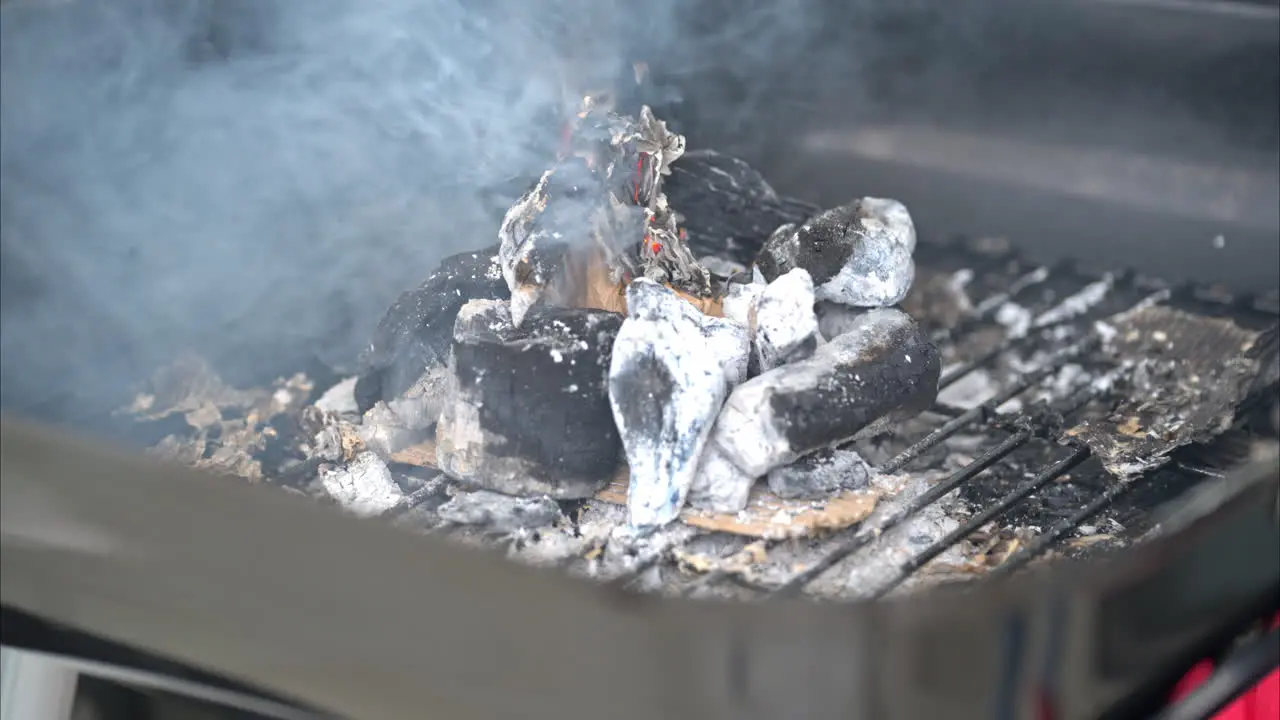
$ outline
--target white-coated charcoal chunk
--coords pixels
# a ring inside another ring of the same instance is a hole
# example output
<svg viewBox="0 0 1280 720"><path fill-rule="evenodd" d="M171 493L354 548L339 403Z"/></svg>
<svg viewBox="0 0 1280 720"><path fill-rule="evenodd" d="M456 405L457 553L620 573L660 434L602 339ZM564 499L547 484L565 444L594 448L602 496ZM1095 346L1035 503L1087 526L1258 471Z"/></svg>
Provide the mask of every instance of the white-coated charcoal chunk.
<svg viewBox="0 0 1280 720"><path fill-rule="evenodd" d="M370 346L361 356L359 377L354 392L358 413L367 412L379 399L391 403L409 393L427 373L441 374L447 365L457 313L464 304L473 299L500 299L508 297L509 293L496 257L497 246L480 251L463 253L446 258L440 265L417 289L401 294L386 312L376 329ZM413 399L424 405L421 412L434 423L440 409L440 398L419 393Z"/></svg>
<svg viewBox="0 0 1280 720"><path fill-rule="evenodd" d="M859 307L882 307L897 304L905 297L914 279L913 253L916 243L916 234L910 214L902 203L892 199L863 198L850 204L821 212L797 227L780 226L762 248L757 263L766 278L772 280L796 268L804 268L812 277L818 299Z"/></svg>
<svg viewBox="0 0 1280 720"><path fill-rule="evenodd" d="M545 527L553 524L562 517L559 507L553 500L545 496L533 497L518 497L485 490L457 494L438 508L437 515L444 521L464 525L478 525L495 532L511 532L522 529L531 529Z"/></svg>
<svg viewBox="0 0 1280 720"><path fill-rule="evenodd" d="M748 268L744 265L735 261L714 256L705 256L698 259L698 263L714 276L723 279L727 279L746 272Z"/></svg>
<svg viewBox="0 0 1280 720"><path fill-rule="evenodd" d="M717 420L711 439L740 470L757 477L808 454L884 428L890 423L916 415L934 403L940 371L940 355L909 316L895 309L882 309L866 312L852 329L819 348L810 359L777 367L738 386L731 394Z"/></svg>
<svg viewBox="0 0 1280 720"><path fill-rule="evenodd" d="M709 511L731 513L741 511L746 507L751 489L756 479L755 475L749 474L738 468L713 441L709 441L700 460L698 470L691 488L689 499L692 506Z"/></svg>
<svg viewBox="0 0 1280 720"><path fill-rule="evenodd" d="M820 499L828 497L837 492L865 488L868 483L870 468L857 452L846 450L828 448L805 456L793 463L769 471L767 478L769 488L777 496L787 499Z"/></svg>
<svg viewBox="0 0 1280 720"><path fill-rule="evenodd" d="M857 308L833 302L820 301L814 306L819 326L820 333L825 340L830 340L849 331L857 325L857 318L869 311L865 308Z"/></svg>
<svg viewBox="0 0 1280 720"><path fill-rule="evenodd" d="M757 299L763 292L767 284L762 281L758 282L754 281L748 282L732 282L727 284L724 296L722 300L722 308L725 318L749 327L751 322L751 313Z"/></svg>
<svg viewBox="0 0 1280 720"><path fill-rule="evenodd" d="M818 344L818 323L814 310L814 286L807 271L797 268L779 277L767 285L757 298L750 314L754 366L757 372L767 371L785 363L803 359L813 354Z"/></svg>
<svg viewBox="0 0 1280 720"><path fill-rule="evenodd" d="M548 308L531 313L520 328L513 327L507 303L500 301L477 301L464 306L457 316L453 347L451 391L437 425L437 458L442 471L462 483L514 495L545 494L558 499L588 497L601 488L615 471L620 460L620 445L608 398L607 381L612 347L623 316L601 310Z"/></svg>
<svg viewBox="0 0 1280 720"><path fill-rule="evenodd" d="M323 472L320 477L322 487L338 504L354 514L364 517L377 516L397 506L404 498L404 493L395 482L391 472L385 463L373 452L365 452L354 458L348 465Z"/></svg>
<svg viewBox="0 0 1280 720"><path fill-rule="evenodd" d="M674 519L684 505L707 436L731 386L745 378L748 344L746 329L733 322L704 315L672 291L647 279L636 279L627 289L629 315L614 341L609 379L609 399L630 467L629 524L640 529L662 526Z"/></svg>

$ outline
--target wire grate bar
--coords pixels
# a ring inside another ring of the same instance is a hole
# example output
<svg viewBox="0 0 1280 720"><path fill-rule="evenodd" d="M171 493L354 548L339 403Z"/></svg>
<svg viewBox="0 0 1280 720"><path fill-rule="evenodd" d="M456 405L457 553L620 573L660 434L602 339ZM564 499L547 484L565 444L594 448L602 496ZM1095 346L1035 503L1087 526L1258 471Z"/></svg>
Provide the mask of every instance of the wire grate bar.
<svg viewBox="0 0 1280 720"><path fill-rule="evenodd" d="M1014 554L1001 565L993 569L989 574L994 577L1006 576L1045 552L1059 540L1093 516L1113 503L1120 497L1133 489L1138 480L1127 482L1117 482L1111 486L1102 494L1072 515L1056 524Z"/></svg>
<svg viewBox="0 0 1280 720"><path fill-rule="evenodd" d="M811 566L795 574L768 596L771 599L789 596L801 590L812 581L839 562L876 539L919 511L935 502L996 463L1026 443L1033 436L1030 430L1020 430L946 479L915 498L909 503L875 526L862 530L845 542L838 545Z"/></svg>
<svg viewBox="0 0 1280 720"><path fill-rule="evenodd" d="M1061 361L1084 351L1087 343L1077 343L1042 368L1023 376L1009 388L982 404L969 410L950 420L879 467L876 471L886 474L894 473L901 469L908 463L972 423L977 422L1009 400L1026 391L1057 371Z"/></svg>
<svg viewBox="0 0 1280 720"><path fill-rule="evenodd" d="M961 526L900 565L895 575L870 595L871 599L882 597L918 570L949 548L955 545L992 520L1049 483L1077 466L1090 456L1090 451L1084 447L1077 447L1071 454L1046 468L1022 485L982 512L972 517Z"/></svg>
<svg viewBox="0 0 1280 720"><path fill-rule="evenodd" d="M1044 282L1050 276L1048 267L1041 266L1019 277L1010 284L1005 291L984 299L974 309L974 315L979 318L984 318L1027 288Z"/></svg>

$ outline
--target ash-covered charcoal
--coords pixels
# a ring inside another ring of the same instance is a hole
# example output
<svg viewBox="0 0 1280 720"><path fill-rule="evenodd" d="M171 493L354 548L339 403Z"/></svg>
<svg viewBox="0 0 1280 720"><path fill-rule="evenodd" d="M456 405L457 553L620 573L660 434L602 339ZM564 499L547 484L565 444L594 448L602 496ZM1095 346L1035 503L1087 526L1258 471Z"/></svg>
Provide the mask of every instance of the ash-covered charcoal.
<svg viewBox="0 0 1280 720"><path fill-rule="evenodd" d="M778 367L736 387L725 404L709 441L742 471L756 478L812 452L887 428L891 423L916 415L929 407L936 396L941 356L908 315L894 309L881 309L863 314L858 325L819 348L810 359Z"/></svg>
<svg viewBox="0 0 1280 720"><path fill-rule="evenodd" d="M698 254L730 259L745 266L752 262L764 242L778 226L788 223L799 223L815 214L819 208L800 201L779 196L758 171L742 160L709 150L688 151L671 169L671 175L664 185L668 201L681 217L681 226L686 232L686 243Z"/></svg>
<svg viewBox="0 0 1280 720"><path fill-rule="evenodd" d="M854 451L828 448L803 457L791 464L769 471L767 478L769 488L778 497L786 499L822 499L844 490L864 489L868 484L870 468L861 455Z"/></svg>
<svg viewBox="0 0 1280 720"><path fill-rule="evenodd" d="M355 388L360 378L354 376L345 379L335 384L323 393L313 406L322 411L340 415L358 415L360 411L355 394Z"/></svg>
<svg viewBox="0 0 1280 720"><path fill-rule="evenodd" d="M911 287L915 271L912 256L916 243L916 234L911 217L905 206L897 200L867 197L841 207L824 211L797 226L787 225L779 227L764 245L757 260L758 267L770 281L795 268L804 268L812 276L818 299L859 307L887 307L901 302Z"/></svg>
<svg viewBox="0 0 1280 720"><path fill-rule="evenodd" d="M432 393L439 389L449 357L455 317L465 303L474 299L506 299L509 293L496 259L497 247L450 256L416 289L402 294L389 308L377 327L371 344L361 358L361 370L354 391L358 413L365 413L379 400L391 403L402 401L420 408L411 414L434 419L439 414L439 398Z"/></svg>
<svg viewBox="0 0 1280 720"><path fill-rule="evenodd" d="M1105 350L1119 366L1133 368L1125 374L1124 399L1107 417L1087 420L1067 433L1088 445L1110 473L1124 480L1166 463L1171 452L1182 445L1206 441L1230 428L1238 408L1250 394L1274 385L1278 378L1275 331L1255 331L1240 327L1229 319L1190 314L1172 307L1155 305L1124 313L1097 326L1106 339Z"/></svg>
<svg viewBox="0 0 1280 720"><path fill-rule="evenodd" d="M833 302L821 301L816 303L814 310L816 315L820 333L824 339L830 340L849 331L857 325L859 317L869 311L864 308L857 308Z"/></svg>
<svg viewBox="0 0 1280 720"><path fill-rule="evenodd" d="M523 529L532 529L549 526L561 519L561 513L557 504L547 496L529 497L518 497L485 490L470 492L460 492L439 507L436 511L441 520L461 525L479 525L498 533L508 533Z"/></svg>
<svg viewBox="0 0 1280 720"><path fill-rule="evenodd" d="M744 472L720 450L718 446L709 441L705 446L689 495L689 503L694 507L715 512L728 513L741 511L747 506L750 491L755 482L757 476Z"/></svg>
<svg viewBox="0 0 1280 720"><path fill-rule="evenodd" d="M377 455L371 452L365 452L358 455L346 466L327 469L320 474L320 482L325 491L340 505L354 514L364 517L378 516L394 508L404 500L405 495L395 481L389 468Z"/></svg>
<svg viewBox="0 0 1280 720"><path fill-rule="evenodd" d="M611 350L623 319L619 314L597 310L549 308L531 314L520 329L513 326L506 301L472 301L459 312L454 333L451 390L437 426L437 460L442 471L460 482L513 495L547 495L559 499L589 497L606 483L619 464L621 448L606 389Z"/></svg>
<svg viewBox="0 0 1280 720"><path fill-rule="evenodd" d="M757 298L750 312L750 321L753 355L752 359L755 372L764 372L780 365L810 357L819 344L819 328L814 309L815 300L813 283L807 271L797 268L779 277L767 285Z"/></svg>
<svg viewBox="0 0 1280 720"><path fill-rule="evenodd" d="M609 398L630 466L629 521L636 528L660 527L674 519L684 505L706 437L731 387L745 379L749 346L746 328L731 321L704 315L673 291L644 278L633 281L626 292L630 316L622 325L613 346L609 382Z"/></svg>
<svg viewBox="0 0 1280 720"><path fill-rule="evenodd" d="M429 427L419 423L408 422L386 403L380 401L364 414L362 422L358 430L358 435L366 446L384 458L388 458L395 453L429 439L431 435Z"/></svg>
<svg viewBox="0 0 1280 720"><path fill-rule="evenodd" d="M726 280L740 274L746 273L749 269L744 265L732 260L715 256L705 256L698 259L699 264L715 276L723 280Z"/></svg>
<svg viewBox="0 0 1280 720"><path fill-rule="evenodd" d="M732 281L726 284L721 302L722 310L724 317L748 327L751 323L751 314L757 300L767 285L762 278L754 278L739 280L740 276Z"/></svg>

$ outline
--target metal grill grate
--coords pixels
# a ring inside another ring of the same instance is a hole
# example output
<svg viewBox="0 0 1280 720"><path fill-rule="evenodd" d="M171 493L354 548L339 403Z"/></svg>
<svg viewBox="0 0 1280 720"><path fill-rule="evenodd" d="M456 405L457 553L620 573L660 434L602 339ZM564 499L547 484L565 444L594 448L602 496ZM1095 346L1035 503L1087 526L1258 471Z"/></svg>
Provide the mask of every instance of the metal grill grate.
<svg viewBox="0 0 1280 720"><path fill-rule="evenodd" d="M1054 329L1070 325L1083 329L1083 335L1036 370L1021 375L988 401L965 411L939 406L938 414L951 417L939 427L875 469L882 474L902 471L928 451L961 431L994 424L1009 431L1005 438L880 521L858 528L851 537L829 543L818 559L773 588L738 582L770 599L798 594L833 567L938 501L960 489L1034 439L1064 445L1067 454L1052 461L997 500L978 510L958 527L898 565L890 577L862 596L875 599L891 592L927 564L1090 458L1090 450L1065 438L1055 428L1030 415L1000 416L995 409L1044 382L1063 364L1094 350L1101 341L1093 320L1111 315L1109 303L1099 302L1076 313L1040 312L1030 334L1007 339L979 356L948 369L940 380L941 390L1016 348L1033 346ZM1008 574L1029 563L1149 478L1145 477L1128 482L1105 481L1101 492L1016 551L988 574ZM933 339L940 344L983 325L1006 302L1052 280L1056 274L1042 267L1018 276L1004 291L997 292L975 306L974 313L951 330L936 331ZM1187 288L1176 294L1261 313L1275 314L1267 300L1238 300ZM1098 397L1098 390L1087 386L1053 408L1064 417L1070 416ZM717 583L733 578L735 573L716 568L684 588L681 595L694 595ZM1129 313L1170 299L1176 295L1170 288L1156 288L1129 307ZM1152 283L1128 276L1111 284L1117 296L1151 289ZM663 560L660 555L640 564L613 580L626 586ZM784 541L769 541L770 547Z"/></svg>
<svg viewBox="0 0 1280 720"><path fill-rule="evenodd" d="M1032 320L1026 332L1007 334L1000 342L946 368L939 383L942 390L1014 353L1043 352L1047 358L1033 368L1012 377L988 400L966 410L937 404L932 412L946 421L875 468L881 474L909 474L925 455L959 433L981 433L988 443L982 452L885 516L863 524L822 544L817 559L780 580L765 585L719 565L670 589L681 596L697 595L730 581L764 599L800 594L839 564L950 495L981 484L979 478L1002 467L1016 451L1036 443L1046 452L1040 466L1006 474L1020 481L984 488L991 500L970 503L973 512L949 532L894 565L889 575L858 595L875 599L895 590L937 558L1085 464L1092 453L1062 434L1063 419L1077 415L1103 393L1094 382L1052 403L1048 412L998 412L1006 403L1042 385L1066 363L1084 359L1102 343L1095 321L1171 301L1189 301L1227 314L1252 313L1274 323L1277 304L1270 298L1231 298L1220 292L1189 287L1174 289L1135 275L1089 279L1070 267L1029 269L1010 257L982 258L967 253L955 261L962 268L984 268L974 272L990 289L954 326L933 331L932 338L941 347L955 347L970 334L1001 325L993 321L1001 308L1014 299L1032 311ZM1003 562L986 572L987 576L1012 573L1051 549L1127 494L1149 482L1154 473L1126 482L1113 480L1099 468L1077 481L1084 489L1077 504L1056 508L1057 521L1005 557ZM691 541L637 558L629 568L608 581L626 589L657 566L672 562L673 551L686 548ZM767 551L787 540L764 540ZM1050 351L1054 342L1066 346Z"/></svg>

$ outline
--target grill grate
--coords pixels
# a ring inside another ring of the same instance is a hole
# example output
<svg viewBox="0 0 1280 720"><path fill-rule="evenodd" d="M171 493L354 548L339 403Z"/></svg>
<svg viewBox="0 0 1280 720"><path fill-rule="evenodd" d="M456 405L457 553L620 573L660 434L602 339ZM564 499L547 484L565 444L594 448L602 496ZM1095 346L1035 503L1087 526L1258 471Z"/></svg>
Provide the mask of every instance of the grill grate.
<svg viewBox="0 0 1280 720"><path fill-rule="evenodd" d="M1014 429L1007 437L882 520L859 528L851 537L833 542L815 561L772 588L748 582L739 584L773 599L798 594L839 563L992 468L1037 437L1068 445L1067 455L1048 463L1024 482L974 514L956 528L898 565L890 577L863 596L871 598L883 597L935 559L1056 480L1082 465L1092 455L1087 447L1070 443L1034 417L1024 414L1001 424ZM1084 336L1054 355L1038 369L1021 375L989 400L965 411L939 406L939 414L950 417L945 423L876 468L881 473L898 473L933 448L957 433L1001 419L996 408L1043 383L1064 363L1077 359L1099 346L1101 339L1091 321L1107 314L1104 303L1099 303L1044 324L1034 324L1031 333L1012 337L972 359L948 369L939 382L942 390L1014 350L1030 348L1057 327L1090 323ZM988 574L1009 574L1039 556L1147 479L1141 478L1128 482L1108 481L1103 491L1007 557ZM1054 279L1054 274L1042 266L1018 277L1009 287L975 306L973 314L953 329L934 332L934 339L941 343L982 326L1004 303ZM735 573L717 567L683 589L682 595L695 595L720 582L737 579ZM1095 387L1085 387L1055 409L1066 417L1086 406L1100 394ZM1161 287L1129 307L1131 312L1170 300L1175 293ZM614 581L625 585L639 578L662 560L660 556L639 564ZM1272 308L1266 303L1252 302L1248 309L1265 313ZM1202 302L1207 299L1204 293L1188 290L1182 293ZM1129 289L1139 289L1141 283L1131 277L1122 282ZM1214 294L1210 299L1240 307L1238 302ZM1038 314L1039 318L1055 318L1052 310ZM783 541L771 541L769 548Z"/></svg>
<svg viewBox="0 0 1280 720"><path fill-rule="evenodd" d="M986 285L986 297L949 328L936 329L931 336L940 347L956 348L973 334L1005 324L997 321L1000 310L1013 300L1032 311L1029 325L947 367L940 380L941 391L1013 354L1041 353L1041 360L1025 372L1013 374L990 399L966 410L937 403L932 413L947 419L939 426L877 466L879 474L909 473L909 469L949 439L963 433L982 433L987 445L985 450L891 512L820 544L816 558L788 575L767 583L751 580L723 564L734 552L720 558L722 563L667 589L681 596L699 595L729 581L763 599L796 595L810 590L815 581L849 558L951 494L970 490L984 474L1004 468L1017 451L1036 444L1044 455L1038 461L1005 473L1020 480L1009 487L986 487L978 494L992 497L972 503L972 513L949 532L893 565L888 575L859 592L859 597L878 598L896 590L936 559L1083 466L1091 457L1090 450L1062 435L1063 419L1080 413L1103 394L1106 383L1092 382L1049 405L1048 412L1000 412L1001 407L1043 384L1069 362L1086 362L1102 341L1095 320L1171 301L1189 301L1210 312L1260 315L1267 324L1275 323L1276 303L1269 298L1231 298L1220 292L1187 287L1176 290L1134 275L1089 280L1069 267L1028 269L1013 258L977 258L971 253L961 253L953 262L961 268L997 268L974 278L970 287ZM1071 482L1082 487L1076 501L1043 511L1059 519L984 573L989 576L1011 573L1052 549L1122 497L1150 481L1155 472L1126 482L1113 480L1098 468ZM703 534L659 551L637 556L626 571L613 575L609 583L627 589L656 567L671 563L673 556ZM767 552L788 541L781 538L763 540ZM1050 351L1054 343L1066 343L1064 347ZM557 564L572 565L577 557Z"/></svg>

